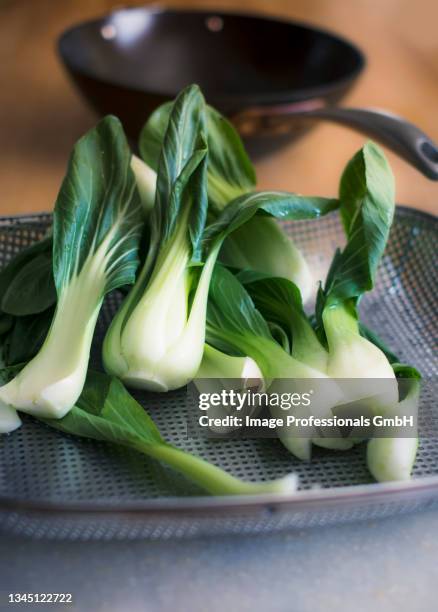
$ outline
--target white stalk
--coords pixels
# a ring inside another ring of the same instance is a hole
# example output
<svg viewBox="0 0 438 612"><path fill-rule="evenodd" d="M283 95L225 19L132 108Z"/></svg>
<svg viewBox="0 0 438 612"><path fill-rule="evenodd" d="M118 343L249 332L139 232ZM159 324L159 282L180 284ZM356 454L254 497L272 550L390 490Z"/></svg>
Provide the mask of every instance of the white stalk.
<svg viewBox="0 0 438 612"><path fill-rule="evenodd" d="M323 373L312 368L304 366L297 369L296 373L292 370L287 378L282 379L277 378L269 388L270 393L274 392L279 394L286 393L296 393L301 394L310 393L310 404L297 406L287 412L276 406L270 406L270 413L277 418L286 418L289 413L299 419L306 419L312 417L323 419L333 418L332 408L342 400L343 394L338 385ZM301 460L310 460L312 441L319 437L318 429L314 426L300 426L292 425L288 427L284 427L278 431L279 437L285 447ZM333 440L331 447L339 448L339 444L343 445L340 438L327 438L327 446Z"/></svg>
<svg viewBox="0 0 438 612"><path fill-rule="evenodd" d="M128 386L156 391L166 391L183 386L195 377L201 363L205 339L205 325L208 290L213 269L217 256L218 248L213 250L203 267L189 313L189 267L190 251L186 235L187 231L185 223L181 222L176 234L168 248L163 251L156 262L152 276L144 293L130 314L128 320L124 323L126 311L129 307L129 295L126 303L116 316L105 339L103 355L105 368L108 372L121 378Z"/></svg>
<svg viewBox="0 0 438 612"><path fill-rule="evenodd" d="M145 162L135 155L132 155L131 160L131 169L133 170L135 177L138 191L140 196L144 217L147 218L154 205L156 188L157 175L155 171L150 168Z"/></svg>
<svg viewBox="0 0 438 612"><path fill-rule="evenodd" d="M328 351L322 346L317 337L309 322L298 313L291 311L291 327L293 340L292 351L292 356L299 361L319 372L319 373L327 377ZM325 428L322 432L323 438L319 435L315 437L311 440L315 445L332 450L345 450L351 448L354 443L342 437L338 427L331 428ZM322 383L322 385L327 384L328 389L332 394L332 383ZM306 451L306 455L310 456L310 442ZM331 418L333 415L331 409L326 416ZM336 396L341 397L339 394L340 389L336 389Z"/></svg>
<svg viewBox="0 0 438 612"><path fill-rule="evenodd" d="M402 437L398 437L394 435L392 438L377 437L370 440L367 446L367 459L368 467L372 475L379 481L400 481L409 480L410 478L418 447L418 437L412 437L408 438ZM387 411L384 416L387 417L402 416L412 416L416 418L418 411L420 384L418 380L411 382L411 388L404 400L392 409Z"/></svg>
<svg viewBox="0 0 438 612"><path fill-rule="evenodd" d="M398 387L394 372L384 353L380 349L360 335L357 321L353 315L349 313L343 305L335 305L326 307L323 313L323 321L329 347L329 356L327 368L327 374L336 379L349 379L343 386L345 397L343 403L348 403L367 400L374 413L379 414L398 402Z"/></svg>
<svg viewBox="0 0 438 612"><path fill-rule="evenodd" d="M332 408L342 400L343 394L338 384L323 372L311 367L289 355L279 346L269 340L258 338L253 345L251 353L259 364L264 364L263 371L266 379L270 380L269 393L275 393L280 395L284 393L310 393L310 404L293 407L288 411L271 404L269 408L273 418L285 418L288 414L300 418L308 418L312 416L316 418L333 418ZM293 425L288 428L284 427L278 430L279 439L294 455L303 460L310 460L311 454L312 438L319 436L318 430L311 426L303 428ZM256 356L259 351L260 356Z"/></svg>
<svg viewBox="0 0 438 612"><path fill-rule="evenodd" d="M307 302L311 295L313 287L313 277L305 258L275 219L268 217L255 216L233 233L225 242L220 258L228 264L242 269L247 268L268 274L274 277L281 277L292 281L299 287L303 302Z"/></svg>
<svg viewBox="0 0 438 612"><path fill-rule="evenodd" d="M249 357L240 357L228 355L205 343L202 362L194 380L195 385L199 393L221 393L224 389L242 392L248 389L264 390L263 374L255 361ZM241 417L252 416L258 411L259 407L246 404L237 411L225 405L209 406L208 416L212 418L223 418L229 414ZM234 430L239 427L221 425L211 425L210 430L216 433L226 433Z"/></svg>
<svg viewBox="0 0 438 612"><path fill-rule="evenodd" d="M0 404L0 433L8 433L13 431L17 429L21 426L21 420L18 415L16 410L5 404Z"/></svg>
<svg viewBox="0 0 438 612"><path fill-rule="evenodd" d="M92 339L97 319L103 298L105 283L105 271L110 255L108 251L115 229L113 229L95 252L89 255L79 274L73 276L59 297L53 321L46 339L38 354L26 365L14 379L0 389L0 408L11 407L28 413L47 418L61 418L72 408L82 391L86 376Z"/></svg>

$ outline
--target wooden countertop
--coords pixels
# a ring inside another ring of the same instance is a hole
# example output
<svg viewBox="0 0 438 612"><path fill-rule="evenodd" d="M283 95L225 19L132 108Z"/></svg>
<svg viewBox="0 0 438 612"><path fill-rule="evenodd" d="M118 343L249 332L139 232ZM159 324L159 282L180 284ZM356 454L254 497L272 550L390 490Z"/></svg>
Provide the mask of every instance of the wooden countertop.
<svg viewBox="0 0 438 612"><path fill-rule="evenodd" d="M119 2L100 0L0 0L0 183L1 187L0 214L13 214L51 209L64 172L70 148L76 139L95 122L95 118L69 82L56 56L54 45L59 32L74 22L104 13ZM368 68L348 100L347 104L386 108L410 119L438 142L438 39L436 32L438 5L435 0L321 0L201 0L189 2L173 0L165 5L248 9L307 21L345 35L360 46L368 56ZM336 194L339 175L345 162L364 141L364 137L339 126L321 123L308 136L257 164L260 187L292 190L308 194L331 195ZM434 213L438 211L438 184L428 180L390 153L389 158L396 176L398 201Z"/></svg>

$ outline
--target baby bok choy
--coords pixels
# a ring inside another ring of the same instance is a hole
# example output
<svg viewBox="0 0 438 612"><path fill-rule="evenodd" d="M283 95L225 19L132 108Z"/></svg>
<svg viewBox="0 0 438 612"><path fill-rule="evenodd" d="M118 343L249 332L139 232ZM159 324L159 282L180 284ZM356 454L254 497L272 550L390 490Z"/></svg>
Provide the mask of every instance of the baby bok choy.
<svg viewBox="0 0 438 612"><path fill-rule="evenodd" d="M373 288L378 265L386 245L394 213L394 178L382 150L370 141L350 161L343 174L340 186L340 212L347 238L347 243L343 250L337 250L328 273L324 289L320 288L317 299L316 313L319 324L327 343L329 353L327 371L331 377L341 379L355 379L355 384L349 386L350 401L370 397L370 380L374 381L371 389L374 393L372 400L374 410L378 412L398 402L398 387L393 370L386 356L381 349L361 335L357 306L362 295ZM376 379L382 379L381 384L376 384Z"/></svg>
<svg viewBox="0 0 438 612"><path fill-rule="evenodd" d="M327 371L331 377L351 380L343 386L345 402L353 415L356 409L368 408L373 415L388 417L396 415L403 416L409 409L414 417L419 395L419 374L413 367L391 363L395 357L386 350L376 336L360 325L357 306L362 295L373 288L378 265L385 249L394 213L394 182L392 173L382 151L370 141L351 160L343 174L340 187L340 212L347 238L347 243L343 250L337 250L328 273L324 289L320 288L317 298L316 315L321 336L325 337L329 353ZM370 472L379 480L403 480L408 478L416 457L417 439L394 436L390 438L373 437L368 444L367 459ZM409 386L404 398L399 402L399 390L403 390L403 384ZM407 380L398 383L396 375Z"/></svg>
<svg viewBox="0 0 438 612"><path fill-rule="evenodd" d="M342 393L335 382L330 379L325 373L293 357L274 339L267 323L255 306L249 294L236 277L224 267L217 265L214 271L211 286L207 320L207 342L221 351L249 356L256 362L262 373L269 391L279 394L288 392L301 393L310 391L308 379L314 379L311 386L313 391L311 407L303 405L294 409L294 416L307 417L311 415L322 418L332 418L331 408L342 399ZM291 429L282 428L277 432L281 441L298 458L308 460L311 455L311 435L304 436L297 430L294 436ZM286 416L281 409L271 405L270 410L274 417ZM308 432L312 431L317 438L318 432L309 428Z"/></svg>
<svg viewBox="0 0 438 612"><path fill-rule="evenodd" d="M178 388L194 377L201 361L204 342L204 323L209 280L216 253L212 254L205 264L198 284L194 286L192 264L199 263L201 244L207 213L206 173L207 151L205 132L205 104L198 86L184 89L173 106L162 148L158 171L155 203L150 216L150 235L149 248L144 265L136 283L113 320L104 341L103 358L106 370L132 386L161 391Z"/></svg>
<svg viewBox="0 0 438 612"><path fill-rule="evenodd" d="M38 416L61 418L70 410L80 396L86 376L93 333L104 296L109 291L127 283L133 283L138 262L137 252L141 228L141 207L133 173L130 167L131 154L120 121L109 115L75 144L55 206L53 226L53 273L57 296L56 310L47 336L37 355L7 384L0 388L0 427L4 431L20 424L17 419L11 424L11 413L16 409Z"/></svg>
<svg viewBox="0 0 438 612"><path fill-rule="evenodd" d="M257 215L225 240L220 259L228 265L242 269L252 269L274 276L285 277L295 282L300 288L305 302L312 291L313 280L309 267L301 252L280 226L276 220L267 216ZM239 136L232 124L213 108L206 105L207 140L209 152L208 175L208 195L210 203L209 216L218 216L227 204L238 197L253 192L256 187L256 173ZM141 156L150 167L157 169L160 150L173 104L169 102L156 109L146 123L141 133L139 145Z"/></svg>
<svg viewBox="0 0 438 612"><path fill-rule="evenodd" d="M295 284L285 278L271 278L252 272L243 271L236 276L244 285L255 305L267 322L279 326L288 336L290 348L288 352L297 360L326 375L328 362L328 351L321 343L312 327L304 310L299 289ZM345 450L353 447L353 442L341 436L338 428L334 427L320 430L320 435L315 437L311 441L316 445L335 450Z"/></svg>
<svg viewBox="0 0 438 612"><path fill-rule="evenodd" d="M131 386L158 391L165 391L181 387L194 378L200 366L204 348L206 308L211 276L218 253L225 238L249 220L260 210L271 216L297 219L319 217L335 207L338 202L322 198L307 198L281 192L256 192L236 198L224 208L218 217L206 227L208 211L207 176L209 161L205 101L197 86L190 86L183 91L172 106L159 160L155 205L151 213L149 250L143 267L135 285L111 324L104 342L103 355L105 369Z"/></svg>

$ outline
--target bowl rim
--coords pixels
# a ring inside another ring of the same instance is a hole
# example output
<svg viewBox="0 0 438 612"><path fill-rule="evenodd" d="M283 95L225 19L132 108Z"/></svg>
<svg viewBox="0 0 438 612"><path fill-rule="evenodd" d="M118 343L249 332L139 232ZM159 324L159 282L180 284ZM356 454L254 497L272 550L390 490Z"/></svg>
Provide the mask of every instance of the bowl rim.
<svg viewBox="0 0 438 612"><path fill-rule="evenodd" d="M298 491L285 495L279 494L216 496L167 497L138 501L105 500L101 502L84 500L73 502L50 500L23 500L10 497L0 497L0 514L5 512L34 513L47 516L54 515L74 515L78 517L87 517L91 515L105 517L115 517L121 514L128 518L151 518L156 516L160 518L207 517L220 514L251 512L257 513L267 511L272 514L278 512L322 511L332 508L341 508L388 503L398 503L415 499L416 503L426 499L438 498L438 476L431 476L404 482L373 483L330 488L313 489Z"/></svg>
<svg viewBox="0 0 438 612"><path fill-rule="evenodd" d="M314 87L287 89L282 92L273 92L261 91L256 93L252 92L247 94L231 94L211 92L209 98L215 102L234 103L238 108L262 104L279 104L316 98L325 98L333 94L340 93L358 78L366 66L367 62L365 53L354 43L344 36L326 28L315 26L308 22L250 10L246 11L226 9L177 8L148 5L126 7L120 7L94 18L81 21L63 30L57 39L56 46L57 52L67 70L73 75L85 77L103 85L112 86L145 95L151 95L164 98L174 98L179 91L173 88L152 90L133 84L128 84L109 78L100 76L72 58L66 48L68 38L85 27L102 25L116 14L126 12L140 12L152 15L194 15L246 18L283 24L311 32L341 44L355 56L356 66L343 76Z"/></svg>

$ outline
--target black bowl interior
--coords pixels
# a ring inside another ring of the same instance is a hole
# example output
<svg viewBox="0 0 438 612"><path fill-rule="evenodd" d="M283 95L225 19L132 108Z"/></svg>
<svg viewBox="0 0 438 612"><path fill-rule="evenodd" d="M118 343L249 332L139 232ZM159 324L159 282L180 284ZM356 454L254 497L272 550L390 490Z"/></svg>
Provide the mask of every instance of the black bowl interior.
<svg viewBox="0 0 438 612"><path fill-rule="evenodd" d="M210 101L231 99L256 103L272 102L303 98L340 88L357 76L363 66L364 60L361 52L348 42L329 33L299 24L254 16L220 12L192 11L161 11L145 8L134 8L116 11L106 17L74 26L60 37L59 48L62 58L71 72L128 89L172 97L184 86L193 82L198 83Z"/></svg>

